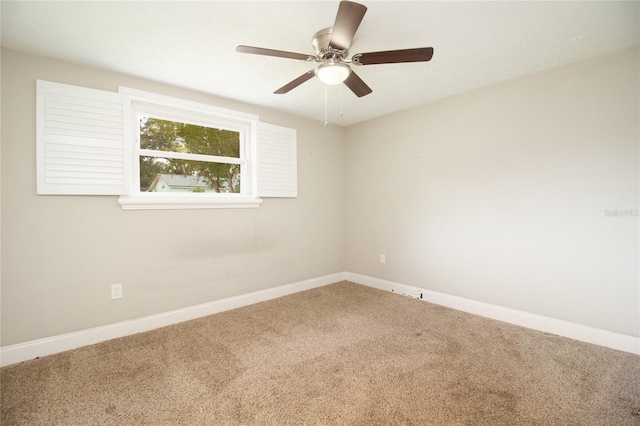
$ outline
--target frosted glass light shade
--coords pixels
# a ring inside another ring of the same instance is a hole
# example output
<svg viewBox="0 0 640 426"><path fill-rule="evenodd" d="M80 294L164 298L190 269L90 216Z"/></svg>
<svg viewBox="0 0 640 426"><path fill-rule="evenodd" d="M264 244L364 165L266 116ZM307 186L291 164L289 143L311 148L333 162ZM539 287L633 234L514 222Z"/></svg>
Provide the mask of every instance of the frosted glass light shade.
<svg viewBox="0 0 640 426"><path fill-rule="evenodd" d="M351 71L349 67L345 64L341 63L335 63L331 62L322 65L317 68L316 73L317 77L323 82L327 84L333 85L341 83L345 81L348 77Z"/></svg>

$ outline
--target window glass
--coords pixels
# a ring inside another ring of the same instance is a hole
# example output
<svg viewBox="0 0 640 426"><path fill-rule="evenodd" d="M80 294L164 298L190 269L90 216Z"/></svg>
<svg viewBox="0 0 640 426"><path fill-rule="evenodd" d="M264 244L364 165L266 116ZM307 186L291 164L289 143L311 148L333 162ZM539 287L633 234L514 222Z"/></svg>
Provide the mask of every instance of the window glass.
<svg viewBox="0 0 640 426"><path fill-rule="evenodd" d="M140 192L178 192L201 193L241 193L240 181L241 169L240 164L233 164L174 159L162 157L140 156Z"/></svg>
<svg viewBox="0 0 640 426"><path fill-rule="evenodd" d="M163 151L209 155L236 158L240 158L240 132L219 129L173 121L166 120L145 116L140 116L140 148Z"/></svg>

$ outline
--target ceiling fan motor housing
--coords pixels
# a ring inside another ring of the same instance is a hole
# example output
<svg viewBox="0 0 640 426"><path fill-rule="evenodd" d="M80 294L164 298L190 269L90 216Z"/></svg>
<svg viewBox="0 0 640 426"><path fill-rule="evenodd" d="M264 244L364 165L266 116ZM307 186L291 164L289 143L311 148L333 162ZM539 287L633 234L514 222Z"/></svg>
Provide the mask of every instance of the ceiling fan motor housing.
<svg viewBox="0 0 640 426"><path fill-rule="evenodd" d="M326 28L315 33L312 40L312 44L317 56L320 60L333 59L344 60L348 54L348 49L342 50L336 50L330 46L330 42L333 28Z"/></svg>

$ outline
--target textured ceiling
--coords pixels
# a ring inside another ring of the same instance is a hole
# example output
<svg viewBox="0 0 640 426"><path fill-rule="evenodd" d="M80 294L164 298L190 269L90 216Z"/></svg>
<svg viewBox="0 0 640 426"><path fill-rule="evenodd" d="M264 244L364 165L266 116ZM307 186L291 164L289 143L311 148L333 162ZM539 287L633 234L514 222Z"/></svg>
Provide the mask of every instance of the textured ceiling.
<svg viewBox="0 0 640 426"><path fill-rule="evenodd" d="M315 64L294 60L236 53L235 47L241 44L312 54L311 37L318 30L332 26L338 7L338 1L253 2L241 1L162 2L134 1L99 2L95 1L35 2L2 0L2 45L8 48L120 72L288 112L323 122L325 114L325 86L315 78L284 95L274 95L273 91L312 68ZM350 50L351 54L374 51L430 46L436 50L431 62L352 67L373 90L372 94L359 99L342 85L328 87L329 122L341 125L352 124L509 79L639 44L640 2L591 1L587 2L483 2L361 1L368 9Z"/></svg>

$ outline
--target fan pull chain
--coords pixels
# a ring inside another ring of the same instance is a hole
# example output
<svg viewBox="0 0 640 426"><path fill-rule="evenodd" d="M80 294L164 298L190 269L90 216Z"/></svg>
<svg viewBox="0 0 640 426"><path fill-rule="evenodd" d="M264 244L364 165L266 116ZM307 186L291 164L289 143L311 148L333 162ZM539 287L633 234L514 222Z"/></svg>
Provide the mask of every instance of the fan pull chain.
<svg viewBox="0 0 640 426"><path fill-rule="evenodd" d="M343 85L340 85L339 91L340 97L340 117L343 117Z"/></svg>
<svg viewBox="0 0 640 426"><path fill-rule="evenodd" d="M328 92L327 87L329 86L325 84L324 86L325 90L325 121L324 125L326 126L329 124L328 121Z"/></svg>

